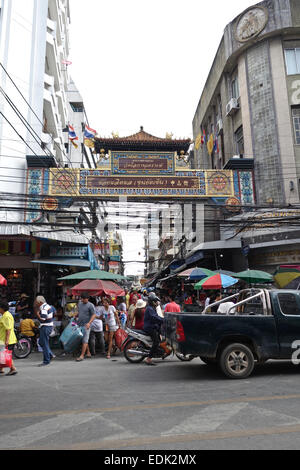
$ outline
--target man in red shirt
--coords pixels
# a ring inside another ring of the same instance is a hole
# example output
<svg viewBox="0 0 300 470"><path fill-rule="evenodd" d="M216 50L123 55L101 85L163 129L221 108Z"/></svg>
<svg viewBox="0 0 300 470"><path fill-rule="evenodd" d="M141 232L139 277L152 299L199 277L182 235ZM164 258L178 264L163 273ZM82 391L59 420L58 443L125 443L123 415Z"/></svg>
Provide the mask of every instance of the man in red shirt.
<svg viewBox="0 0 300 470"><path fill-rule="evenodd" d="M167 313L167 312L174 313L179 313L181 312L181 308L180 307L175 301L175 297L172 293L169 297L171 301L165 306L165 308L164 312Z"/></svg>

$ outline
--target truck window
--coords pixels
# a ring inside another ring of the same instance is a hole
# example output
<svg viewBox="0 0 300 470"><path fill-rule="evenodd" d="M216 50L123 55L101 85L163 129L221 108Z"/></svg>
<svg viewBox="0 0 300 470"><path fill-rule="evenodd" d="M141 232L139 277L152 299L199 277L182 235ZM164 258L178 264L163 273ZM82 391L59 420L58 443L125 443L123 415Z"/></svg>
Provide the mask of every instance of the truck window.
<svg viewBox="0 0 300 470"><path fill-rule="evenodd" d="M278 299L281 310L284 315L299 315L300 317L300 309L297 300L297 296L293 294L290 294L285 293L281 294L278 294Z"/></svg>

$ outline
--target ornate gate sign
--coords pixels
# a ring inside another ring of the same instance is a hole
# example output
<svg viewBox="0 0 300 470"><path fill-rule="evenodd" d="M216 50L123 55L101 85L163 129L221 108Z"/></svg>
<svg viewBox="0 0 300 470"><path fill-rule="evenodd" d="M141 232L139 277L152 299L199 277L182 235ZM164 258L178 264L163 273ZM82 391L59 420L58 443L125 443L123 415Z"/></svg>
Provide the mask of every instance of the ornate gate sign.
<svg viewBox="0 0 300 470"><path fill-rule="evenodd" d="M47 204L48 210L55 211L63 199L115 199L121 197L126 197L130 200L160 199L179 200L189 200L213 198L228 200L235 198L243 203L243 195L241 194L242 178L240 182L239 171L225 170L192 170L182 156L187 153L190 141L150 140L155 138L142 131L131 137L130 141L115 143L120 139L110 139L110 142L101 141L96 149L98 156L97 169L43 168L31 168L27 170L27 195L36 194L44 196L47 201L51 200L51 204ZM30 203L27 213L27 220L33 222L39 209L45 210L45 205ZM253 192L253 173L249 170L248 178L250 182L248 186L248 191ZM156 151L140 150L144 146L151 147ZM178 155L180 147L188 147ZM110 150L109 147L117 146L117 150ZM146 140L142 142L138 139L142 136Z"/></svg>

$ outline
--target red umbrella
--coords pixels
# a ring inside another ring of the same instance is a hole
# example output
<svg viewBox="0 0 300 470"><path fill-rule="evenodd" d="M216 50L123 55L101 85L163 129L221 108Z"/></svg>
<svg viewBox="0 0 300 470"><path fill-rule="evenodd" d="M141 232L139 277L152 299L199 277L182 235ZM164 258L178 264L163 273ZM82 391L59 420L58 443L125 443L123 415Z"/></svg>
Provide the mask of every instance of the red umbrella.
<svg viewBox="0 0 300 470"><path fill-rule="evenodd" d="M0 285L3 286L7 286L7 281L0 273Z"/></svg>
<svg viewBox="0 0 300 470"><path fill-rule="evenodd" d="M85 292L92 296L97 296L105 293L106 295L119 297L125 295L125 291L119 286L112 281L92 280L84 280L72 288L71 291L73 295L80 295Z"/></svg>

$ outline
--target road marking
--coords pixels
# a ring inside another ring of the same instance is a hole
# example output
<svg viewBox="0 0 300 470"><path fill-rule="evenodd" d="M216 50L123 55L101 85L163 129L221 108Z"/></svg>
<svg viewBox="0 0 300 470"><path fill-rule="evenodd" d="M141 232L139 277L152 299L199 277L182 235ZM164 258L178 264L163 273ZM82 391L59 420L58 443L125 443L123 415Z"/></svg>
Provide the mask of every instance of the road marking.
<svg viewBox="0 0 300 470"><path fill-rule="evenodd" d="M202 410L198 413L188 418L183 422L164 433L163 436L185 434L190 434L204 432L208 432L216 430L219 426L223 424L242 410L248 407L248 403L236 403L232 404L211 405Z"/></svg>
<svg viewBox="0 0 300 470"><path fill-rule="evenodd" d="M0 415L0 421L5 419L8 420L12 420L31 417L38 417L57 416L62 415L66 416L71 415L91 413L110 413L132 411L156 409L161 409L185 407L191 407L206 406L230 403L245 403L284 400L300 399L300 394L295 394L291 395L272 396L258 397L248 397L242 398L238 397L226 399L192 402L194 401L179 402L160 404L131 405L102 408L71 410L64 410L36 412L25 413L3 414Z"/></svg>
<svg viewBox="0 0 300 470"><path fill-rule="evenodd" d="M156 438L150 437L139 438L120 440L114 440L98 441L68 445L45 447L35 447L32 449L29 447L24 450L94 450L109 449L134 448L143 447L152 445L171 444L177 444L190 443L194 441L204 441L222 439L227 439L253 437L261 436L276 435L296 433L300 433L300 425L295 426L286 426L245 430L241 430L225 432L218 432L198 433L173 436L161 436Z"/></svg>
<svg viewBox="0 0 300 470"><path fill-rule="evenodd" d="M35 442L46 438L50 436L74 427L81 425L90 421L99 415L93 413L82 415L77 415L61 416L43 421L39 423L19 429L9 434L0 436L0 449L23 448L30 445Z"/></svg>

